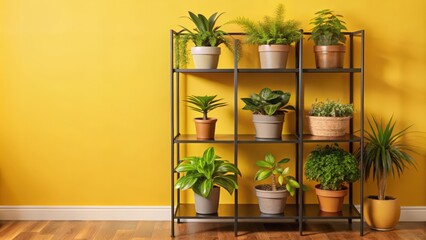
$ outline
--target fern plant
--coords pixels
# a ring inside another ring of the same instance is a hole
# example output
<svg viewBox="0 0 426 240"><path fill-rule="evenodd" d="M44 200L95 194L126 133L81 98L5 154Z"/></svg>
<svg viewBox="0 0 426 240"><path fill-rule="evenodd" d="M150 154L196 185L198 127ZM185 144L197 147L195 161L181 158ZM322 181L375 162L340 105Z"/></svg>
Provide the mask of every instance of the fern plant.
<svg viewBox="0 0 426 240"><path fill-rule="evenodd" d="M217 95L211 96L198 96L190 95L192 96L188 96L187 100L184 100L190 104L189 108L197 112L199 112L203 114L203 120L207 120L208 118L208 112L209 112L217 108L227 106L227 103L220 102L224 99L214 99L218 96Z"/></svg>
<svg viewBox="0 0 426 240"><path fill-rule="evenodd" d="M226 37L228 33L220 29L223 26L217 26L217 21L223 13L214 13L208 18L202 14L195 14L188 10L189 18L195 26L192 30L188 28L181 26L179 26L183 28L177 34L175 40L175 64L177 68L186 66L188 62L188 44L191 40L195 46L213 47L217 47L222 44L232 51L232 47L229 41Z"/></svg>
<svg viewBox="0 0 426 240"><path fill-rule="evenodd" d="M342 30L347 30L345 23L341 18L344 16L333 13L335 12L329 9L325 9L315 13L316 17L311 20L310 24L314 25L311 35L309 39L313 39L315 45L320 46L325 46L343 44L345 43L346 39L345 35L342 32Z"/></svg>
<svg viewBox="0 0 426 240"><path fill-rule="evenodd" d="M294 20L285 20L284 7L282 4L279 4L276 10L274 17L266 16L263 19L263 21L256 22L245 17L240 17L230 22L240 25L243 29L243 30L247 35L247 43L252 44L263 45L280 44L285 45L289 45L299 40L302 36L300 29L300 23Z"/></svg>

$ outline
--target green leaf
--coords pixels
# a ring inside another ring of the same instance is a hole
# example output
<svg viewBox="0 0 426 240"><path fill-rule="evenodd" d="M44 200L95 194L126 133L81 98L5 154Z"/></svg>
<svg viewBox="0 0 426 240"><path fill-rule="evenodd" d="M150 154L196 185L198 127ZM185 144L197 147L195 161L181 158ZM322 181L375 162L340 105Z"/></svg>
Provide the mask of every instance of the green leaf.
<svg viewBox="0 0 426 240"><path fill-rule="evenodd" d="M260 160L256 162L256 165L260 167L269 168L273 168L273 164L272 164L269 162L262 160Z"/></svg>
<svg viewBox="0 0 426 240"><path fill-rule="evenodd" d="M213 187L213 181L210 179L206 179L201 183L200 187L201 195L202 196L206 198L209 196L211 191Z"/></svg>
<svg viewBox="0 0 426 240"><path fill-rule="evenodd" d="M257 181L260 181L265 179L269 177L270 175L271 177L272 171L273 170L261 170L259 174L255 177L258 177L254 179Z"/></svg>
<svg viewBox="0 0 426 240"><path fill-rule="evenodd" d="M278 163L278 164L282 164L287 163L291 160L288 158L283 158L285 159L281 159Z"/></svg>
<svg viewBox="0 0 426 240"><path fill-rule="evenodd" d="M275 157L270 153L269 153L265 155L265 161L271 164L271 165L275 163Z"/></svg>

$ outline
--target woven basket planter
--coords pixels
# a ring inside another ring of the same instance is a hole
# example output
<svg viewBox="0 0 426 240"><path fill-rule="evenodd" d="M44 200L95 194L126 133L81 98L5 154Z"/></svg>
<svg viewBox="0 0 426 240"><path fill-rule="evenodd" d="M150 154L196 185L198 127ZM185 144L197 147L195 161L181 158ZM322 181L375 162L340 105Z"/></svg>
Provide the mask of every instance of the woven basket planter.
<svg viewBox="0 0 426 240"><path fill-rule="evenodd" d="M332 137L341 136L345 135L347 127L349 123L350 117L326 117L308 116L310 129L312 135L317 136L325 136Z"/></svg>

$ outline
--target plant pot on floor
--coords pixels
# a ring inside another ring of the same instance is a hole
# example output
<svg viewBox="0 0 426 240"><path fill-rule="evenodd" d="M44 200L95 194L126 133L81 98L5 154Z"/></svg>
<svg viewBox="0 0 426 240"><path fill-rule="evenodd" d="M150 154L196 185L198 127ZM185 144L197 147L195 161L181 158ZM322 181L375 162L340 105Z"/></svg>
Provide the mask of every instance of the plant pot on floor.
<svg viewBox="0 0 426 240"><path fill-rule="evenodd" d="M281 113L274 115L271 116L259 114L253 114L253 121L255 128L256 134L256 138L265 139L280 139L282 136L282 131L284 120L284 118L285 114L281 112Z"/></svg>
<svg viewBox="0 0 426 240"><path fill-rule="evenodd" d="M219 204L220 191L220 187L213 187L213 188L210 194L207 198L205 198L195 193L194 192L195 205L196 213L201 214L213 214L217 213Z"/></svg>
<svg viewBox="0 0 426 240"><path fill-rule="evenodd" d="M205 120L202 118L195 118L194 121L195 122L197 139L204 140L210 139L214 139L215 133L215 128L217 120L216 118L209 118L206 120Z"/></svg>
<svg viewBox="0 0 426 240"><path fill-rule="evenodd" d="M332 137L341 136L345 135L347 127L349 124L350 117L326 117L308 116L310 130L312 135L317 136L325 136Z"/></svg>
<svg viewBox="0 0 426 240"><path fill-rule="evenodd" d="M348 193L348 188L344 186L344 189L335 191L336 190L324 190L320 189L320 185L319 184L315 186L315 190L317 195L320 206L320 210L324 212L338 212L342 211L343 204L344 198Z"/></svg>
<svg viewBox="0 0 426 240"><path fill-rule="evenodd" d="M286 201L289 194L289 192L282 187L276 191L271 191L271 188L272 189L270 184L266 184L262 185L259 185L255 186L255 189L256 195L258 199L259 207L261 212L267 214L280 214L284 212Z"/></svg>
<svg viewBox="0 0 426 240"><path fill-rule="evenodd" d="M221 51L220 47L193 47L192 46L191 51L193 57L194 63L196 69L217 69L219 57Z"/></svg>
<svg viewBox="0 0 426 240"><path fill-rule="evenodd" d="M400 216L400 203L398 199L390 197L386 197L386 200L378 200L377 196L368 196L365 201L364 206L364 212L365 220L371 229L382 231L388 231L393 229L398 224Z"/></svg>
<svg viewBox="0 0 426 240"><path fill-rule="evenodd" d="M328 46L314 46L314 50L316 63L316 67L321 69L334 68L343 68L345 51L345 46L343 45L330 45Z"/></svg>
<svg viewBox="0 0 426 240"><path fill-rule="evenodd" d="M288 57L288 53L290 49L290 45L259 45L259 49L260 63L262 69L275 69L286 68L287 59Z"/></svg>

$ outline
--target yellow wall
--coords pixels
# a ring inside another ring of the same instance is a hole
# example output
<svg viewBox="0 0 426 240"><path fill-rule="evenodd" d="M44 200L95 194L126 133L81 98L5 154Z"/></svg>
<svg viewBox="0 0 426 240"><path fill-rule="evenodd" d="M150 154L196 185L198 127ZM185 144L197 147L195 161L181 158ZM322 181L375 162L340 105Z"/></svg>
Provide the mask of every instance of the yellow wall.
<svg viewBox="0 0 426 240"><path fill-rule="evenodd" d="M0 1L0 205L169 205L169 165L169 29L188 24L188 20L178 17L186 15L187 10L209 14L214 11L227 12L221 17L222 22L244 15L256 19L273 12L276 5L283 1L230 1L226 0L208 1L191 0L183 1L166 0L162 1L134 0L115 1L95 0L53 1L47 0ZM309 30L308 21L318 9L331 8L344 15L350 30L366 29L366 112L388 117L393 113L402 126L415 123L413 130L426 132L426 85L425 81L426 51L426 3L421 0L408 2L399 0L388 4L379 1L287 0L286 5L288 17L300 20L304 29ZM415 143L420 146L416 170L411 168L399 179L389 181L389 194L400 197L403 205L426 205L426 140L424 136L415 139ZM294 155L294 148L287 146L282 150L274 146L258 146L244 145L240 150L240 161L244 176L241 186L243 195L241 202L255 201L251 193L252 163L269 151L279 156ZM203 78L192 79L187 91L192 94L213 94L217 92L231 102L229 76L219 75L221 79L213 81ZM276 76L264 75L257 77L247 77L240 94L245 94L265 86L294 90L293 80L288 77L281 84ZM334 90L342 85L340 79L332 80L327 94L314 78L305 86L310 96L307 100L307 105L316 97L343 97L348 96ZM231 130L230 108L218 110L215 114L221 119L217 131L224 132ZM243 131L252 131L249 113L241 113ZM228 159L232 159L231 147L217 145L218 153ZM242 60L243 65L258 64L256 55L247 54ZM230 55L224 49L220 66L230 65ZM312 62L310 43L306 43L306 60ZM187 147L186 152L200 154L202 148ZM375 193L375 184L368 183L366 193ZM223 28L229 31L239 31L238 26L228 25ZM192 122L183 127L192 132ZM313 193L309 193L309 199L314 202ZM293 131L290 126L286 126L286 131ZM214 86L207 92L205 86ZM230 201L230 197L224 196L224 201ZM185 119L193 118L192 112Z"/></svg>

